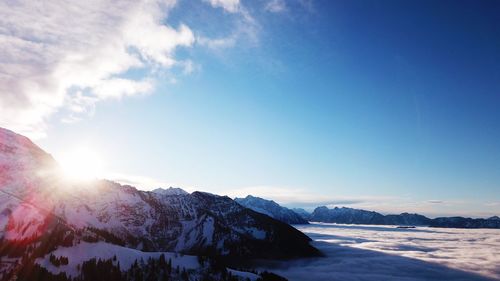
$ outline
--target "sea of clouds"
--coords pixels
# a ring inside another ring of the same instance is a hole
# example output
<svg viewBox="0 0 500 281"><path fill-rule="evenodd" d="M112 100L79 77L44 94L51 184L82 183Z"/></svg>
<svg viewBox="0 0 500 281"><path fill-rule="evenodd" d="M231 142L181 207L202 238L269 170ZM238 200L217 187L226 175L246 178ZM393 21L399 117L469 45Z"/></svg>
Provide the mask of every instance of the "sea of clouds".
<svg viewBox="0 0 500 281"><path fill-rule="evenodd" d="M313 244L324 253L326 257L260 264L260 270L270 270L287 278L291 281L310 280L340 280L344 281L353 280L494 280L500 280L500 230L490 229L452 229L420 227L412 229L402 229L391 226L343 225L314 223L310 225L297 226L298 229L305 233L314 240Z"/></svg>

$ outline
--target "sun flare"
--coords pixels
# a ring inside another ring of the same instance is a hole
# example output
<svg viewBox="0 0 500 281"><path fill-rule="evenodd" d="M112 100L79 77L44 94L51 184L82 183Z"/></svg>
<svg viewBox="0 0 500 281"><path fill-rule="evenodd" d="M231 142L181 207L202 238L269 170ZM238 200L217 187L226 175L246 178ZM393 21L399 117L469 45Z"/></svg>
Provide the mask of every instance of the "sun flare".
<svg viewBox="0 0 500 281"><path fill-rule="evenodd" d="M59 162L65 177L72 180L91 180L97 178L102 175L103 165L103 161L99 154L94 150L88 147L79 147L65 153L60 157Z"/></svg>

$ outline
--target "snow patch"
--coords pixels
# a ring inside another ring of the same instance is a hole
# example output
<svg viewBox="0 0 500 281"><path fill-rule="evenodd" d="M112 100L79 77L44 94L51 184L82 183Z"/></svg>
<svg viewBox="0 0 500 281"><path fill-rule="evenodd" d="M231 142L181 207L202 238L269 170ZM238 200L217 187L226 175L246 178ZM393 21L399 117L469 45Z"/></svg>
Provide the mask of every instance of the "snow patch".
<svg viewBox="0 0 500 281"><path fill-rule="evenodd" d="M212 217L209 217L204 221L203 226L203 237L205 237L207 246L208 245L211 245L213 240L214 231L215 231L214 225L214 221Z"/></svg>
<svg viewBox="0 0 500 281"><path fill-rule="evenodd" d="M258 229L254 227L250 227L252 228L248 228L248 232L255 238L261 240L265 239L266 237L266 232L263 230Z"/></svg>
<svg viewBox="0 0 500 281"><path fill-rule="evenodd" d="M260 276L256 274L250 272L240 271L228 268L227 270L234 276L236 276L241 279L246 280L254 281L258 280Z"/></svg>

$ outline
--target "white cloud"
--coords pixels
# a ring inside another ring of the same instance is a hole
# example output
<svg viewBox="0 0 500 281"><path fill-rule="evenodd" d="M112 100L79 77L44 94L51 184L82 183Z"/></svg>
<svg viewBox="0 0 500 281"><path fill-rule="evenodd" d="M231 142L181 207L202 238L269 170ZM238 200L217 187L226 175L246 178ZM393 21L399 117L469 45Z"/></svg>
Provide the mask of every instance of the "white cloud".
<svg viewBox="0 0 500 281"><path fill-rule="evenodd" d="M337 225L331 224L311 224L297 227L314 240L313 244L324 253L325 257L319 258L289 261L278 263L261 268L277 273L291 280L409 280L496 280L500 278L498 267L500 263L500 241L498 237L500 230L494 229L449 229L421 227L414 229L400 229L390 226Z"/></svg>
<svg viewBox="0 0 500 281"><path fill-rule="evenodd" d="M203 46L216 51L234 47L236 43L244 41L246 46L257 46L259 42L259 37L258 35L261 28L259 24L246 8L237 1L217 0L210 0L210 2L213 7L217 7L223 5L224 9L234 14L233 16L234 20L234 26L229 35L215 38L198 35L196 39L196 43L201 46ZM232 5L237 5L237 8L228 8L234 6Z"/></svg>
<svg viewBox="0 0 500 281"><path fill-rule="evenodd" d="M287 8L284 0L272 0L268 2L267 2L264 8L266 9L264 10L274 13L278 13L286 11Z"/></svg>
<svg viewBox="0 0 500 281"><path fill-rule="evenodd" d="M1 110L0 125L29 135L36 138L43 135L46 118L64 106L77 113L93 110L85 107L92 106L100 100L145 94L152 90L153 82L149 77L154 69L171 67L182 62L176 61L173 53L178 46L190 47L194 42L194 35L190 28L181 24L177 29L162 23L169 11L175 4L175 0L157 1L103 1L99 0L81 1L65 1L61 0L39 1L20 0L0 3L0 106ZM129 70L134 69L143 69L142 77L126 78L120 77Z"/></svg>
<svg viewBox="0 0 500 281"><path fill-rule="evenodd" d="M116 98L117 99L124 97L137 95L140 94L147 94L153 89L153 85L152 81L147 79L139 81L127 79L119 78L112 78L103 80L98 84L96 84L93 90L94 94L100 99Z"/></svg>
<svg viewBox="0 0 500 281"><path fill-rule="evenodd" d="M197 64L191 60L185 60L180 64L183 68L183 74L188 75L198 71L202 68L201 67L199 64Z"/></svg>
<svg viewBox="0 0 500 281"><path fill-rule="evenodd" d="M239 11L240 5L240 1L238 0L204 0L204 1L209 3L214 7L218 7L222 8L228 12L233 13L235 13Z"/></svg>
<svg viewBox="0 0 500 281"><path fill-rule="evenodd" d="M485 206L493 207L497 207L500 206L500 201L496 202L487 202L486 201Z"/></svg>
<svg viewBox="0 0 500 281"><path fill-rule="evenodd" d="M197 43L201 45L209 48L215 50L228 48L233 47L236 43L237 39L234 33L230 36L221 38L209 38L201 36L197 37Z"/></svg>

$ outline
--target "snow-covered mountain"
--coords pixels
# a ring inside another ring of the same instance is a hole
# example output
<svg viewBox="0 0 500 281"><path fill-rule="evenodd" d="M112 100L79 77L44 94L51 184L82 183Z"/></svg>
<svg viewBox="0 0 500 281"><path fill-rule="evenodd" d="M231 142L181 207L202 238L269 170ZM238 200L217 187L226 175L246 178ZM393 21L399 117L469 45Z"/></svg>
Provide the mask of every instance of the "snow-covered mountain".
<svg viewBox="0 0 500 281"><path fill-rule="evenodd" d="M311 221L325 222L332 223L357 224L384 224L384 216L376 212L343 207L341 208L336 207L332 209L327 208L326 206L322 206L315 209L311 215Z"/></svg>
<svg viewBox="0 0 500 281"><path fill-rule="evenodd" d="M311 215L311 220L314 221L334 223L353 224L363 224L386 225L420 226L430 225L431 219L418 214L403 213L398 215L385 215L372 211L342 207L336 207L332 209L323 206L315 209Z"/></svg>
<svg viewBox="0 0 500 281"><path fill-rule="evenodd" d="M281 206L274 201L248 195L247 197L243 198L235 198L234 200L243 206L247 208L251 209L255 211L269 216L273 218L288 224L308 224L308 221L303 218L295 212L285 207Z"/></svg>
<svg viewBox="0 0 500 281"><path fill-rule="evenodd" d="M77 183L66 181L60 174L59 168L54 159L26 138L0 127L0 256L10 255L42 257L63 246L75 247L84 242L103 242L143 251L174 252L197 255L219 255L250 258L283 258L319 255L318 251L310 245L308 237L289 225L243 207L229 198L201 192L188 193L180 189L156 190L152 192L142 191L133 187L104 180ZM4 252L13 247L17 249Z"/></svg>
<svg viewBox="0 0 500 281"><path fill-rule="evenodd" d="M497 215L486 219L478 218L451 217L441 217L431 220L430 226L440 227L461 228L500 228L500 219Z"/></svg>
<svg viewBox="0 0 500 281"><path fill-rule="evenodd" d="M427 226L431 224L431 219L422 215L418 214L406 213L407 212L396 215L390 214L384 216L384 224L391 225L416 226Z"/></svg>
<svg viewBox="0 0 500 281"><path fill-rule="evenodd" d="M292 211L293 211L303 218L304 220L309 221L311 216L311 213L302 208L293 208Z"/></svg>
<svg viewBox="0 0 500 281"><path fill-rule="evenodd" d="M486 219L478 219L459 217L443 217L432 219L422 215L418 214L403 213L396 215L385 215L372 211L342 207L340 208L336 207L332 209L323 206L315 209L310 217L311 221L332 223L353 224L393 225L412 226L428 226L437 227L460 228L500 228L500 219L496 216Z"/></svg>

